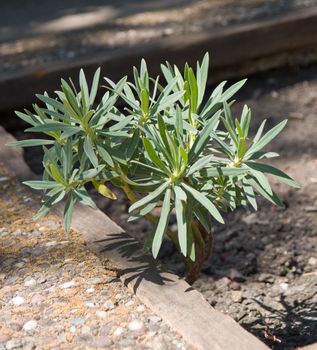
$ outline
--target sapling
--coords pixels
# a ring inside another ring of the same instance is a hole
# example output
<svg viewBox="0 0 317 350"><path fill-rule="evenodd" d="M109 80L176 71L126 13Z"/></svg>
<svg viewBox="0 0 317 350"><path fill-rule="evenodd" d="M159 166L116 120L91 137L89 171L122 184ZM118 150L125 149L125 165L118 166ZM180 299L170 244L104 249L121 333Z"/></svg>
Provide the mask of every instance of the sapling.
<svg viewBox="0 0 317 350"><path fill-rule="evenodd" d="M207 53L201 63L197 62L196 71L186 63L183 71L167 62L161 65L162 77L150 78L146 63L143 59L139 70L133 68L133 82L124 77L116 83L106 77L102 98L96 100L100 84L100 68L96 71L90 89L83 70L80 71L78 88L70 81L61 80L61 90L55 92L55 97L49 97L47 93L37 96L41 105L33 104L34 111L16 112L17 116L32 126L25 131L42 133L47 136L43 139L32 139L14 142L10 145L23 147L42 146L44 154L43 161L44 170L42 180L23 182L29 187L44 191L43 204L35 216L37 220L48 213L52 206L64 200L64 224L66 231L70 231L73 208L76 202L97 208L86 188L88 184L94 186L100 194L115 200L117 196L112 192L110 184L122 189L131 203L129 222L144 217L154 223L154 229L145 242L145 250L151 249L153 256L157 257L165 234L171 239L184 257L187 270L187 279L190 284L197 278L203 264L210 256L213 243L212 224L214 220L224 223L221 212L235 209L239 206L257 208L256 195L260 195L275 204L282 206L282 202L272 189L265 175L270 174L290 186L298 187L297 183L286 174L262 161L279 155L273 152L266 152L262 149L282 131L287 121L283 121L264 134L265 119L252 139L248 136L252 110L244 105L240 118L234 118L231 109L233 97L247 80L242 80L226 88L226 82L221 83L206 97L206 88L209 66L209 57ZM171 214L176 216L177 232L170 230L169 223ZM155 208L160 208L160 216L152 214Z"/></svg>

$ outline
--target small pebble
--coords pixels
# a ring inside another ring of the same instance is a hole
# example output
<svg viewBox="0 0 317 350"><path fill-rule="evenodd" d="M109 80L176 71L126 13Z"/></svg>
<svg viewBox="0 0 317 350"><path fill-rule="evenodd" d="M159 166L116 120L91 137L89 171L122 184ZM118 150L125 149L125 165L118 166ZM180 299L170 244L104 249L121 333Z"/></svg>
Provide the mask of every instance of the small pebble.
<svg viewBox="0 0 317 350"><path fill-rule="evenodd" d="M5 346L6 349L9 350L17 349L22 348L22 344L20 340L16 339L12 339L8 341Z"/></svg>
<svg viewBox="0 0 317 350"><path fill-rule="evenodd" d="M75 286L75 281L68 281L70 282L66 282L60 285L60 288L63 289L67 289Z"/></svg>
<svg viewBox="0 0 317 350"><path fill-rule="evenodd" d="M80 325L84 325L85 321L85 319L81 317L77 317L72 319L71 319L70 323L74 326Z"/></svg>
<svg viewBox="0 0 317 350"><path fill-rule="evenodd" d="M309 207L305 207L305 211L308 213L312 213L317 212L317 207L313 206L307 206Z"/></svg>
<svg viewBox="0 0 317 350"><path fill-rule="evenodd" d="M38 294L34 294L31 299L31 303L34 304L39 304L45 300L45 297L43 295L36 293Z"/></svg>
<svg viewBox="0 0 317 350"><path fill-rule="evenodd" d="M32 286L36 285L36 280L33 278L27 278L26 280L25 278L24 286L28 287L32 287Z"/></svg>
<svg viewBox="0 0 317 350"><path fill-rule="evenodd" d="M155 315L150 316L148 317L148 321L155 324L161 321L162 319L159 317Z"/></svg>
<svg viewBox="0 0 317 350"><path fill-rule="evenodd" d="M282 290L285 291L288 289L289 285L290 284L286 283L282 282L284 283L280 283L280 285L279 285Z"/></svg>
<svg viewBox="0 0 317 350"><path fill-rule="evenodd" d="M86 305L88 308L94 308L95 306L95 304L91 302L87 302Z"/></svg>
<svg viewBox="0 0 317 350"><path fill-rule="evenodd" d="M308 264L312 266L313 266L317 265L317 259L313 257L310 257L308 261Z"/></svg>
<svg viewBox="0 0 317 350"><path fill-rule="evenodd" d="M10 301L11 304L16 305L21 305L25 303L25 299L24 298L20 296L15 296L17 297L12 298Z"/></svg>
<svg viewBox="0 0 317 350"><path fill-rule="evenodd" d="M0 333L0 343L5 343L11 339L11 338L8 334L1 332Z"/></svg>
<svg viewBox="0 0 317 350"><path fill-rule="evenodd" d="M97 310L96 313L97 317L101 318L105 318L107 314L106 312L101 310Z"/></svg>
<svg viewBox="0 0 317 350"><path fill-rule="evenodd" d="M114 303L110 300L108 300L103 304L106 309L109 310L114 308L115 307Z"/></svg>
<svg viewBox="0 0 317 350"><path fill-rule="evenodd" d="M130 322L128 326L129 330L133 331L137 331L143 328L143 323L139 321L135 320L135 321Z"/></svg>
<svg viewBox="0 0 317 350"><path fill-rule="evenodd" d="M53 247L57 245L58 243L55 241L50 241L52 242L48 242L44 245L46 245L46 247Z"/></svg>
<svg viewBox="0 0 317 350"><path fill-rule="evenodd" d="M102 337L95 339L92 344L93 347L96 348L107 348L113 344L113 343L109 338L105 337Z"/></svg>
<svg viewBox="0 0 317 350"><path fill-rule="evenodd" d="M28 332L33 331L35 330L38 324L36 320L31 320L27 322L23 325L23 330Z"/></svg>
<svg viewBox="0 0 317 350"><path fill-rule="evenodd" d="M137 312L142 313L145 311L145 306L143 305L139 305L136 310Z"/></svg>
<svg viewBox="0 0 317 350"><path fill-rule="evenodd" d="M89 293L94 293L95 292L95 288L91 287L93 288L90 288L86 289L86 292Z"/></svg>
<svg viewBox="0 0 317 350"><path fill-rule="evenodd" d="M116 328L113 334L115 334L113 335L117 337L120 336L124 331L125 330L121 327L117 327L119 328Z"/></svg>
<svg viewBox="0 0 317 350"><path fill-rule="evenodd" d="M238 290L235 290L231 292L231 297L233 302L238 303L240 303L241 302L243 298L242 297L242 292Z"/></svg>
<svg viewBox="0 0 317 350"><path fill-rule="evenodd" d="M86 334L90 334L90 327L86 325L84 325L81 329L81 334L86 335Z"/></svg>

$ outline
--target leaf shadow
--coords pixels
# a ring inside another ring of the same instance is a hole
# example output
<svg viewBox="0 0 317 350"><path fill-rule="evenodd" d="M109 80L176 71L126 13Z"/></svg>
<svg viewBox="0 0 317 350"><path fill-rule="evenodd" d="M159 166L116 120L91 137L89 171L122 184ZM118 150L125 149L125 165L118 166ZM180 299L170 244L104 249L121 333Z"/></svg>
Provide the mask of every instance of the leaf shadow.
<svg viewBox="0 0 317 350"><path fill-rule="evenodd" d="M259 300L253 299L262 309L269 313L269 316L261 316L262 321L261 322L266 328L267 334L273 335L281 341L280 343L267 337L263 337L263 329L257 328L259 322L257 321L242 324L244 328L253 333L259 333L255 335L262 339L274 350L294 350L294 345L299 334L303 334L307 335L304 341L296 345L301 346L312 344L317 342L317 308L312 307L311 296L301 300L297 300L293 303L288 302L286 296L282 294L279 299L282 309L278 309L267 305ZM275 320L286 326L280 328L272 329L269 328L265 319L275 319Z"/></svg>
<svg viewBox="0 0 317 350"><path fill-rule="evenodd" d="M109 235L105 238L94 242L98 247L100 253L105 254L113 262L115 266L118 266L118 275L123 278L125 285L132 284L134 293L135 293L143 280L162 286L171 283L175 282L167 267L163 266L158 262L149 254L145 253L142 249L140 243L130 236L125 232L121 232L119 233L114 233Z"/></svg>

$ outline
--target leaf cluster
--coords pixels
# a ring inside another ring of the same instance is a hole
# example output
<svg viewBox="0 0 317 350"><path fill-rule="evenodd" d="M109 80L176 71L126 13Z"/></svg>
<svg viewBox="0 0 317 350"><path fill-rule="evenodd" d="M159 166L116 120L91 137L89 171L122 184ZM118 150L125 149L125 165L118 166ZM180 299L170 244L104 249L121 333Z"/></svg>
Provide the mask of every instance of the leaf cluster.
<svg viewBox="0 0 317 350"><path fill-rule="evenodd" d="M57 203L65 199L64 222L66 230L70 229L74 203L79 202L95 208L95 204L86 189L87 184L92 184L100 194L113 199L117 198L107 184L112 184L123 189L132 203L129 209L130 221L145 216L155 223L155 229L146 242L146 247L151 249L155 258L158 254L165 233L172 238L184 256L194 261L196 257L196 248L203 238L198 226L206 232L211 232L212 220L224 223L221 212L234 209L240 205L257 209L256 195L260 195L275 204L284 205L269 184L266 174L273 175L277 179L293 187L298 187L297 183L283 172L264 162L266 158L277 157L276 153L263 151L264 147L279 134L286 124L285 120L264 134L265 121L261 124L254 138L249 137L251 110L245 105L239 118L233 118L232 111L233 97L244 84L245 79L227 87L226 82L222 82L206 97L206 88L209 66L209 57L207 53L201 63L197 62L195 69L186 64L182 72L178 67L167 62L161 65L162 77L150 78L146 63L143 59L139 70L134 67L132 82L126 76L116 83L106 77L101 101L96 101L97 91L100 86L100 68L96 71L90 88L83 70L80 71L78 88L70 81L61 80L61 90L56 92L53 98L46 93L37 96L41 105L33 104L33 111L16 112L17 116L32 126L26 131L44 133L45 138L20 141L10 144L19 147L42 146L44 151L43 165L44 171L42 180L24 182L30 187L44 191L43 204L35 218L41 218ZM171 213L176 215L178 231L174 236L168 228ZM155 208L160 208L160 215L157 219L152 213Z"/></svg>

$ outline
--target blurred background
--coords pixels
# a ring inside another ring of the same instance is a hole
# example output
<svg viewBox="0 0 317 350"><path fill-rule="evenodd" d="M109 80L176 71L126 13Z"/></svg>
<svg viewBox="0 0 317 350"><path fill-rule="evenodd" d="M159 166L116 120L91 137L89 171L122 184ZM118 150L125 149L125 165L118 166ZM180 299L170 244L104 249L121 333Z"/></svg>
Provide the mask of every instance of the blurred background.
<svg viewBox="0 0 317 350"><path fill-rule="evenodd" d="M47 1L25 0L22 6L19 0L1 1L0 10L0 110L9 109L13 106L29 104L33 99L34 93L45 90L51 91L55 88L60 77L77 77L78 68L84 67L89 74L98 66L102 67L103 73L115 79L130 72L131 65L137 65L142 57L146 58L154 75L158 71L160 62L167 60L183 65L186 60L193 63L207 51L211 53L212 71L211 82L258 72L280 66L312 63L316 58L316 30L317 0L170 0L114 1L92 0L65 0Z"/></svg>
<svg viewBox="0 0 317 350"><path fill-rule="evenodd" d="M138 66L142 57L146 58L151 75L159 74L159 64L166 60L181 66L187 61L192 64L201 59L206 51L210 52L211 62L208 84L210 94L215 85L225 79L231 82L248 76L248 82L238 95L234 110L238 115L246 102L253 110L252 131L267 117L269 127L286 118L290 120L287 127L280 137L272 143L272 149L282 155L273 163L302 184L301 190L293 190L274 183L275 190L281 194L287 208L282 210L262 202L258 214L242 211L227 215L227 225L215 228L215 245L213 259L206 264L202 277L195 285L215 308L229 314L274 349L293 349L297 346L317 342L317 286L316 282L317 260L317 124L317 0L145 0L141 1L63 0L47 1L23 0L0 1L0 124L20 139L29 136L22 132L25 126L13 116L13 110L28 107L35 101L34 93L51 92L58 88L61 77L77 81L79 69L84 68L89 79L99 65L103 75L115 79L131 73L133 64ZM151 230L151 224L142 220L127 224L127 202L121 195L116 203L99 197L98 206L138 240L143 241ZM167 240L161 253L161 259L182 276L182 262ZM33 149L25 154L25 159L36 173L42 171L40 150ZM282 346L263 336L265 328L281 339Z"/></svg>

